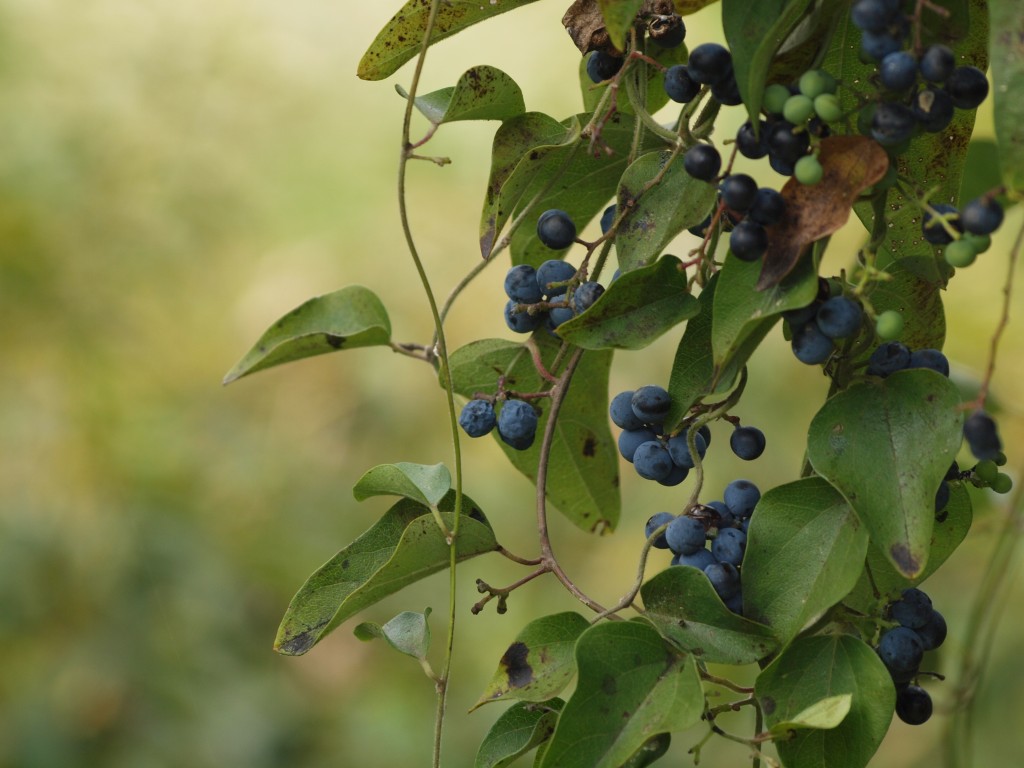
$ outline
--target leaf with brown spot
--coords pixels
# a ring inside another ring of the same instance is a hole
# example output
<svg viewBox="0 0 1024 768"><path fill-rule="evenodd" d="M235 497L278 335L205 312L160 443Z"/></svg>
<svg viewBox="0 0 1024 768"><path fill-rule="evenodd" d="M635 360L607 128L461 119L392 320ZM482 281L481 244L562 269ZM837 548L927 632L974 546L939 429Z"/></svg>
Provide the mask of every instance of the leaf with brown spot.
<svg viewBox="0 0 1024 768"><path fill-rule="evenodd" d="M868 138L860 136L837 136L822 139L819 157L824 173L822 180L817 185L803 185L792 177L783 188L782 194L786 202L786 214L781 223L768 228L769 242L757 288L761 290L778 285L792 270L810 245L842 228L848 219L854 203L862 191L881 180L889 166L888 156L879 144Z"/></svg>

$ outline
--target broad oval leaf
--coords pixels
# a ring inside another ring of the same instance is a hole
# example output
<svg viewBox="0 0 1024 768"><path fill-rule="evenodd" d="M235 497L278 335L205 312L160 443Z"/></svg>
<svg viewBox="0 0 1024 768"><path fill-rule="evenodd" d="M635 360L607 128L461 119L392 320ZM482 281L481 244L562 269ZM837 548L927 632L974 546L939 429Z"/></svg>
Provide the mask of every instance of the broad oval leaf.
<svg viewBox="0 0 1024 768"><path fill-rule="evenodd" d="M563 709L554 734L541 764L542 768L617 768L627 761L654 735L689 728L700 719L704 704L704 696L696 664L692 656L680 654L665 643L655 630L642 621L606 622L592 627L579 638L576 649L579 680L576 690Z"/></svg>
<svg viewBox="0 0 1024 768"><path fill-rule="evenodd" d="M386 346L390 343L391 327L389 317L383 304L373 292L363 286L349 286L338 291L311 299L280 319L262 335L253 348L228 372L223 381L225 385L252 373L299 359L346 349L370 346Z"/></svg>
<svg viewBox="0 0 1024 768"><path fill-rule="evenodd" d="M912 349L932 348L941 349L945 340L946 330L945 316L941 294L942 281L927 276L934 270L935 259L930 255L903 258L890 263L886 268L890 279L875 282L871 285L868 297L877 314L890 309L899 312L904 321L904 328L899 340ZM862 357L865 361L873 350L865 350Z"/></svg>
<svg viewBox="0 0 1024 768"><path fill-rule="evenodd" d="M401 66L419 53L431 11L432 0L409 0L404 5L378 34L359 62L357 75L364 80L381 80L396 72ZM535 1L527 0L446 0L439 5L430 43L432 44L451 36L472 25Z"/></svg>
<svg viewBox="0 0 1024 768"><path fill-rule="evenodd" d="M822 478L806 478L768 490L760 500L751 521L747 548L743 562L744 616L772 627L782 642L788 642L812 619L844 598L853 588L861 574L868 545L868 533L844 498Z"/></svg>
<svg viewBox="0 0 1024 768"><path fill-rule="evenodd" d="M686 328L676 350L670 375L668 390L672 398L672 405L664 423L664 429L670 432L685 418L690 408L714 388L714 358L711 341L714 298L719 276L716 272L698 296L698 313L687 322Z"/></svg>
<svg viewBox="0 0 1024 768"><path fill-rule="evenodd" d="M558 335L570 343L586 349L642 349L675 325L699 313L699 301L688 291L688 281L679 259L666 255L651 266L620 275L593 306L579 316L559 326Z"/></svg>
<svg viewBox="0 0 1024 768"><path fill-rule="evenodd" d="M388 510L375 524L351 544L340 551L310 576L293 598L281 622L274 645L274 650L285 655L302 655L341 623L372 604L416 581L448 567L450 560L449 547L433 516L425 506L403 498ZM498 549L497 543L489 524L480 509L467 497L463 495L463 511L456 546L459 561ZM441 513L449 527L453 522L454 492L441 501Z"/></svg>
<svg viewBox="0 0 1024 768"><path fill-rule="evenodd" d="M504 768L529 751L546 742L554 731L560 710L565 706L561 699L556 698L542 703L517 702L498 718L482 741L473 768Z"/></svg>
<svg viewBox="0 0 1024 768"><path fill-rule="evenodd" d="M425 660L430 644L430 632L427 620L431 612L430 608L426 608L422 613L407 611L401 612L381 627L381 634L392 648L404 654L420 660Z"/></svg>
<svg viewBox="0 0 1024 768"><path fill-rule="evenodd" d="M586 352L577 369L557 421L549 462L547 497L568 519L585 531L602 531L616 527L620 513L618 450L607 419L609 374L612 352ZM537 373L529 350L524 345L497 339L485 339L471 343L451 353L450 364L455 391L467 397L477 392L495 392L499 376L504 376L507 388L525 392L538 392L550 386ZM530 450L518 451L494 437L514 466L532 481L536 479L541 440L547 423L548 401L537 402L542 409L536 440ZM559 345L549 334L543 331L533 336L546 364L551 365Z"/></svg>
<svg viewBox="0 0 1024 768"><path fill-rule="evenodd" d="M772 734L782 736L791 730L810 729L829 729L837 727L845 718L851 709L852 701L852 694L846 693L826 698L813 704L797 714L792 719L775 723L770 730Z"/></svg>
<svg viewBox="0 0 1024 768"><path fill-rule="evenodd" d="M760 674L755 684L755 692L770 730L780 724L795 720L815 706L834 698L849 695L849 711L834 728L795 731L790 739L777 739L775 745L786 768L862 768L866 766L887 732L895 708L895 691L890 675L873 649L857 638L847 635L798 638Z"/></svg>
<svg viewBox="0 0 1024 768"><path fill-rule="evenodd" d="M501 70L486 64L470 68L460 77L455 86L446 88L415 98L414 102L417 109L434 125L469 120L507 120L523 113L526 109L522 93L517 83L508 75ZM398 86L399 94L407 98L408 94Z"/></svg>
<svg viewBox="0 0 1024 768"><path fill-rule="evenodd" d="M435 507L451 489L451 475L445 464L427 465L403 462L393 464L378 465L367 471L357 482L352 491L357 501L361 501L372 496L387 495L395 495L407 498L429 507Z"/></svg>
<svg viewBox="0 0 1024 768"><path fill-rule="evenodd" d="M642 585L641 594L645 608L644 615L663 635L679 647L705 662L736 664L749 664L765 658L778 649L779 643L770 628L733 613L721 601L703 572L688 566L671 566Z"/></svg>
<svg viewBox="0 0 1024 768"><path fill-rule="evenodd" d="M960 398L956 386L947 378L932 370L902 370L883 380L868 380L855 384L827 401L813 419L809 430L808 457L815 470L843 494L867 528L871 538L901 574L910 578L918 576L927 565L934 517L935 494L962 442L963 414L959 411Z"/></svg>
<svg viewBox="0 0 1024 768"><path fill-rule="evenodd" d="M589 622L578 613L566 612L536 619L527 624L504 653L492 680L472 709L489 702L510 698L533 702L545 701L554 697L566 687L576 673L574 650L577 638L589 627Z"/></svg>
<svg viewBox="0 0 1024 768"><path fill-rule="evenodd" d="M1019 97L1024 91L1024 8L1018 0L989 0L988 4L991 24L991 62L993 89L995 129L998 143L1004 182L1009 189L1024 192L1024 101Z"/></svg>
<svg viewBox="0 0 1024 768"><path fill-rule="evenodd" d="M682 231L701 222L712 209L717 193L716 186L689 176L678 156L666 151L648 153L635 160L623 173L618 183L617 202L620 211L630 209L628 214L622 221L614 238L620 267L624 273L653 263L672 240ZM651 184L659 174L663 174L656 184Z"/></svg>

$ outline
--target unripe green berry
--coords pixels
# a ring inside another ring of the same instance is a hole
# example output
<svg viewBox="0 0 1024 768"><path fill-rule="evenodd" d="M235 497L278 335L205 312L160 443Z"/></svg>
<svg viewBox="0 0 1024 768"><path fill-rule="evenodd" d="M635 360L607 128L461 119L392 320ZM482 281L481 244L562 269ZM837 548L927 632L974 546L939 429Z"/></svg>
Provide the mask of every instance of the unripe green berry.
<svg viewBox="0 0 1024 768"><path fill-rule="evenodd" d="M970 233L966 233L962 235L962 239L972 244L976 254L980 254L986 252L991 245L991 237L988 235L977 235Z"/></svg>
<svg viewBox="0 0 1024 768"><path fill-rule="evenodd" d="M1007 462L1007 458L1004 452L1000 451L998 455L994 460L997 466L1004 466Z"/></svg>
<svg viewBox="0 0 1024 768"><path fill-rule="evenodd" d="M799 81L798 86L801 93L812 99L826 93L834 93L837 84L834 77L829 73L823 70L809 70L802 75Z"/></svg>
<svg viewBox="0 0 1024 768"><path fill-rule="evenodd" d="M892 310L886 310L878 315L876 319L876 332L880 338L886 341L897 339L901 335L904 328L904 320L902 316L898 311Z"/></svg>
<svg viewBox="0 0 1024 768"><path fill-rule="evenodd" d="M983 483L990 486L995 480L999 473L998 468L994 461L988 460L978 462L974 469L975 476Z"/></svg>
<svg viewBox="0 0 1024 768"><path fill-rule="evenodd" d="M768 86L765 90L762 102L764 108L768 113L775 114L781 114L785 104L791 95L789 91L785 86L776 83Z"/></svg>
<svg viewBox="0 0 1024 768"><path fill-rule="evenodd" d="M823 176L823 168L815 155L807 155L802 157L795 163L794 170L794 176L801 184L808 185L813 185L819 183Z"/></svg>
<svg viewBox="0 0 1024 768"><path fill-rule="evenodd" d="M1001 494L1007 494L1012 488L1013 482L1009 475L1003 473L999 473L991 484L991 487L994 492Z"/></svg>
<svg viewBox="0 0 1024 768"><path fill-rule="evenodd" d="M804 124L814 113L814 101L806 95L798 94L789 97L785 103L783 109L783 115L786 120L796 125Z"/></svg>
<svg viewBox="0 0 1024 768"><path fill-rule="evenodd" d="M945 246L944 257L947 263L956 268L961 268L969 266L976 260L977 254L972 243L965 238L961 238Z"/></svg>
<svg viewBox="0 0 1024 768"><path fill-rule="evenodd" d="M839 100L834 94L824 93L815 97L813 102L814 110L820 119L828 123L834 122L838 120L842 117L842 109Z"/></svg>

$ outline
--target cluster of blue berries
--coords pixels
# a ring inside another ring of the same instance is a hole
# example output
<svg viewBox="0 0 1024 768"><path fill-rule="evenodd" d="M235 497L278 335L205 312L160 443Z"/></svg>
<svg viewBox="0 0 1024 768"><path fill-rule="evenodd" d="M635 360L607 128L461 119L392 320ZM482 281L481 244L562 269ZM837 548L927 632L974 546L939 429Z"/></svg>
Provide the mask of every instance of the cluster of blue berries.
<svg viewBox="0 0 1024 768"><path fill-rule="evenodd" d="M686 33L686 27L682 17L676 14L657 14L650 17L647 24L647 32L649 40L659 47L665 49L676 48L683 43ZM594 50L587 59L586 68L588 76L595 84L604 82L614 77L622 68L625 59L620 55L602 50Z"/></svg>
<svg viewBox="0 0 1024 768"><path fill-rule="evenodd" d="M724 501L715 501L695 507L691 513L677 516L667 512L657 513L646 522L645 531L647 539L667 523L664 533L657 537L653 543L654 547L671 550L673 554L671 565L695 567L705 573L716 592L728 608L735 613L742 615L741 568L747 542L747 532L752 515L761 495L756 485L746 480L735 480L726 487L723 496Z"/></svg>
<svg viewBox="0 0 1024 768"><path fill-rule="evenodd" d="M683 482L696 463L690 445L690 438L699 457L703 459L711 442L711 432L706 425L700 426L692 436L690 427L676 434L666 434L662 425L671 408L671 395L664 389L656 385L647 385L635 390L621 392L612 399L609 410L612 422L622 429L618 439L618 446L621 456L633 464L639 476L672 487ZM740 459L751 460L758 458L765 450L766 440L761 430L750 426L736 426L730 438L731 449Z"/></svg>
<svg viewBox="0 0 1024 768"><path fill-rule="evenodd" d="M475 438L487 435L496 427L501 440L516 450L527 450L535 440L538 423L538 415L531 403L518 399L504 399L499 410L496 414L494 402L490 399L481 398L471 400L464 406L460 414L459 423L468 436Z"/></svg>
<svg viewBox="0 0 1024 768"><path fill-rule="evenodd" d="M990 235L998 229L1004 219L1004 212L1000 203L991 195L986 194L969 202L959 211L955 206L940 203L929 206L922 220L922 233L926 241L935 245L945 246L943 256L950 266L961 268L972 265L979 254L985 252L991 245Z"/></svg>
<svg viewBox="0 0 1024 768"><path fill-rule="evenodd" d="M712 98L724 105L733 106L740 105L742 101L735 75L731 53L727 48L716 43L705 43L695 47L689 53L686 65L674 65L666 71L664 79L664 89L670 99L678 103L688 103L698 96L703 86L709 86Z"/></svg>
<svg viewBox="0 0 1024 768"><path fill-rule="evenodd" d="M932 607L932 602L928 595L916 588L903 589L901 598L888 606L885 614L899 625L887 630L880 636L877 653L890 673L897 688L896 713L905 722L912 725L920 725L927 721L932 713L932 699L924 689L912 683L918 675L924 652L936 649L941 646L947 636L947 624L942 615Z"/></svg>
<svg viewBox="0 0 1024 768"><path fill-rule="evenodd" d="M836 341L856 336L860 332L864 317L863 309L857 301L846 295L828 296L828 282L822 281L825 288L813 302L805 307L785 312L783 316L788 323L791 334L791 348L797 359L808 365L816 365L826 362L835 350Z"/></svg>

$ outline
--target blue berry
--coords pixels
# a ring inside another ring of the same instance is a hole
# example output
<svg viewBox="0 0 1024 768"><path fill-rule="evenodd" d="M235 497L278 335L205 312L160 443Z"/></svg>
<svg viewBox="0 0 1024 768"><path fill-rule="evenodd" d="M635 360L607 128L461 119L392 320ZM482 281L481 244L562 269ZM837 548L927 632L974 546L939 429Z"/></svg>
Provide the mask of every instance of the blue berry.
<svg viewBox="0 0 1024 768"><path fill-rule="evenodd" d="M927 594L917 588L907 588L902 591L901 598L892 603L889 608L891 617L902 626L911 629L919 629L925 625L931 617L932 603Z"/></svg>
<svg viewBox="0 0 1024 768"><path fill-rule="evenodd" d="M610 403L609 410L611 419L614 424L619 427L626 430L638 430L643 428L644 424L635 414L632 409L632 398L634 393L631 389L620 393L615 396Z"/></svg>
<svg viewBox="0 0 1024 768"><path fill-rule="evenodd" d="M606 234L611 228L617 215L617 208L616 204L612 204L605 209L600 220L600 226L602 234Z"/></svg>
<svg viewBox="0 0 1024 768"><path fill-rule="evenodd" d="M546 323L548 328L554 330L563 323L574 318L574 310L569 306L554 306L549 309Z"/></svg>
<svg viewBox="0 0 1024 768"><path fill-rule="evenodd" d="M674 465L672 469L667 476L656 481L663 486L672 487L679 485L685 480L688 475L689 470L687 468Z"/></svg>
<svg viewBox="0 0 1024 768"><path fill-rule="evenodd" d="M742 98L734 71L730 68L729 74L711 86L711 96L720 103L727 106L736 106L742 103Z"/></svg>
<svg viewBox="0 0 1024 768"><path fill-rule="evenodd" d="M834 342L820 331L816 323L808 323L794 330L791 345L792 350L797 359L806 364L813 365L824 363L831 355L834 350Z"/></svg>
<svg viewBox="0 0 1024 768"><path fill-rule="evenodd" d="M767 187L761 187L757 192L748 213L749 219L765 226L770 226L780 221L785 214L786 206L785 200L779 192Z"/></svg>
<svg viewBox="0 0 1024 768"><path fill-rule="evenodd" d="M810 146L810 139L806 131L797 131L794 124L785 120L780 120L769 125L766 134L766 141L770 154L778 158L792 163L807 153Z"/></svg>
<svg viewBox="0 0 1024 768"><path fill-rule="evenodd" d="M749 121L743 124L737 133L736 142L740 154L750 159L759 159L768 154L768 148L766 140L767 125L764 120L760 120L757 134L755 135L753 124Z"/></svg>
<svg viewBox="0 0 1024 768"><path fill-rule="evenodd" d="M896 51L885 56L879 64L879 74L882 84L888 89L898 91L906 90L913 86L917 79L918 73L918 64L914 56L906 51Z"/></svg>
<svg viewBox="0 0 1024 768"><path fill-rule="evenodd" d="M914 114L911 109L901 103L887 102L878 105L875 110L871 122L871 137L884 147L893 147L905 141L911 137L917 124Z"/></svg>
<svg viewBox="0 0 1024 768"><path fill-rule="evenodd" d="M683 43L686 33L686 27L681 17L677 15L655 17L649 27L650 40L662 48L675 48Z"/></svg>
<svg viewBox="0 0 1024 768"><path fill-rule="evenodd" d="M468 402L461 411L459 419L459 424L468 435L474 438L481 437L489 433L496 426L496 415L492 403L486 400L475 399Z"/></svg>
<svg viewBox="0 0 1024 768"><path fill-rule="evenodd" d="M567 290L567 285L555 285L559 283L565 283L573 278L576 274L577 269L567 262L555 259L546 261L537 269L537 282L542 294L552 298L565 294Z"/></svg>
<svg viewBox="0 0 1024 768"><path fill-rule="evenodd" d="M772 169L781 175L789 177L795 175L796 169L795 162L784 158L774 153L769 153L769 164Z"/></svg>
<svg viewBox="0 0 1024 768"><path fill-rule="evenodd" d="M737 518L746 518L750 517L761 496L759 489L755 484L747 480L739 479L732 482L726 487L723 495L725 504Z"/></svg>
<svg viewBox="0 0 1024 768"><path fill-rule="evenodd" d="M575 242L577 232L575 224L567 212L557 209L550 209L541 214L537 223L537 235L543 245L554 250L559 250L567 248Z"/></svg>
<svg viewBox="0 0 1024 768"><path fill-rule="evenodd" d="M672 101L679 103L686 103L694 99L700 93L701 85L692 79L686 65L674 65L667 70L664 77L664 88L666 93Z"/></svg>
<svg viewBox="0 0 1024 768"><path fill-rule="evenodd" d="M704 568L704 572L710 581L716 592L723 601L728 600L740 591L740 577L737 568L729 563L715 562Z"/></svg>
<svg viewBox="0 0 1024 768"><path fill-rule="evenodd" d="M851 9L851 19L854 26L865 32L880 33L884 31L891 22L892 15L889 11L886 3L881 0L858 0Z"/></svg>
<svg viewBox="0 0 1024 768"><path fill-rule="evenodd" d="M720 195L727 206L737 212L744 213L751 207L757 194L758 188L757 182L750 176L746 174L737 173L730 175L723 180L719 188Z"/></svg>
<svg viewBox="0 0 1024 768"><path fill-rule="evenodd" d="M668 449L673 462L677 466L689 469L694 467L695 463L689 448L687 436L688 432L684 432L670 438L668 442ZM703 458L707 449L705 439L698 433L695 437L695 443L699 456Z"/></svg>
<svg viewBox="0 0 1024 768"><path fill-rule="evenodd" d="M961 209L960 221L965 231L977 235L987 235L992 233L1001 225L1004 215L1002 207L995 199L987 197L980 197L970 202Z"/></svg>
<svg viewBox="0 0 1024 768"><path fill-rule="evenodd" d="M868 374L884 378L899 370L903 370L909 366L911 361L911 352L905 345L897 341L890 341L880 345L870 356L867 370Z"/></svg>
<svg viewBox="0 0 1024 768"><path fill-rule="evenodd" d="M641 444L658 439L652 430L646 428L634 430L623 430L620 434L617 442L620 454L623 458L632 463L637 449Z"/></svg>
<svg viewBox="0 0 1024 768"><path fill-rule="evenodd" d="M919 637L914 630L904 627L897 627L884 632L881 637L878 648L878 653L885 666L895 675L914 673L918 668L923 656L923 646Z"/></svg>
<svg viewBox="0 0 1024 768"><path fill-rule="evenodd" d="M734 528L726 528L721 530L713 541L711 547L712 554L719 562L726 563L736 566L740 566L745 552L747 536L742 530Z"/></svg>
<svg viewBox="0 0 1024 768"><path fill-rule="evenodd" d="M615 76L621 68L624 62L623 58L611 55L602 51L594 51L588 59L586 67L587 74L594 83L600 83Z"/></svg>
<svg viewBox="0 0 1024 768"><path fill-rule="evenodd" d="M825 301L820 307L816 315L816 322L822 333L832 339L843 338L855 335L860 328L863 315L862 307L856 302L845 296L835 296Z"/></svg>
<svg viewBox="0 0 1024 768"><path fill-rule="evenodd" d="M689 175L699 180L710 181L716 177L721 167L721 157L717 149L707 144L697 144L685 152L683 159L683 167Z"/></svg>
<svg viewBox="0 0 1024 768"><path fill-rule="evenodd" d="M943 131L949 124L953 118L955 109L952 99L946 91L940 88L923 89L914 95L911 108L914 115L923 130L929 133L937 133Z"/></svg>
<svg viewBox="0 0 1024 768"><path fill-rule="evenodd" d="M911 353L910 364L906 367L915 369L922 368L933 370L945 376L949 377L949 365L948 360L942 352L936 349L926 348L927 349L916 350Z"/></svg>
<svg viewBox="0 0 1024 768"><path fill-rule="evenodd" d="M984 100L988 94L989 86L984 72L974 66L960 66L955 69L946 80L945 87L957 108L970 110L978 107Z"/></svg>
<svg viewBox="0 0 1024 768"><path fill-rule="evenodd" d="M668 512L659 512L652 516L647 522L645 528L645 538L649 539L658 528L669 523L675 519L675 515ZM654 547L660 549L667 549L668 545L663 532L653 543Z"/></svg>
<svg viewBox="0 0 1024 768"><path fill-rule="evenodd" d="M722 501L715 500L702 505L707 510L711 510L713 519L716 527L720 529L732 527L735 521L735 517L727 505Z"/></svg>
<svg viewBox="0 0 1024 768"><path fill-rule="evenodd" d="M874 33L865 31L862 35L861 42L861 50L864 55L871 60L880 61L890 54L899 51L902 46L902 36L893 36L886 31L879 33Z"/></svg>
<svg viewBox="0 0 1024 768"><path fill-rule="evenodd" d="M502 406L497 418L497 429L502 440L516 450L524 450L530 447L534 441L538 424L538 417L536 412L530 404L521 400L506 400Z"/></svg>
<svg viewBox="0 0 1024 768"><path fill-rule="evenodd" d="M674 554L692 554L705 547L706 539L706 531L702 522L694 517L682 515L672 521L665 533L669 548Z"/></svg>
<svg viewBox="0 0 1024 768"><path fill-rule="evenodd" d="M589 281L578 286L575 290L570 303L573 311L577 314L584 312L598 300L603 295L605 288L597 282Z"/></svg>
<svg viewBox="0 0 1024 768"><path fill-rule="evenodd" d="M672 471L674 466L667 449L657 440L641 443L634 452L633 463L638 474L645 479L654 480L662 480L668 477Z"/></svg>
<svg viewBox="0 0 1024 768"><path fill-rule="evenodd" d="M929 694L922 688L912 685L898 689L897 693L895 710L898 717L906 723L912 725L921 725L931 718L933 710L933 703Z"/></svg>
<svg viewBox="0 0 1024 768"><path fill-rule="evenodd" d="M677 555L672 560L672 565L687 566L696 568L702 571L709 566L717 562L711 552L706 549L700 549L694 553L687 555Z"/></svg>
<svg viewBox="0 0 1024 768"><path fill-rule="evenodd" d="M922 223L922 232L925 240L933 244L942 245L950 243L954 238L931 211L926 211ZM930 206L956 231L963 232L956 206L940 203Z"/></svg>
<svg viewBox="0 0 1024 768"><path fill-rule="evenodd" d="M748 461L754 460L761 456L766 447L766 440L762 431L755 427L748 426L744 427L737 427L733 432L730 438L730 446L733 452L738 458Z"/></svg>
<svg viewBox="0 0 1024 768"><path fill-rule="evenodd" d="M531 314L525 310L519 311L514 311L518 303L513 300L509 300L506 305L504 311L505 320L509 328L515 332L520 333L528 333L536 329L545 318L547 313L541 313Z"/></svg>
<svg viewBox="0 0 1024 768"><path fill-rule="evenodd" d="M730 249L736 258L746 262L755 261L763 256L768 247L768 236L764 226L747 218L737 224L730 235L729 244Z"/></svg>
<svg viewBox="0 0 1024 768"><path fill-rule="evenodd" d="M964 437L972 454L980 460L996 460L1002 452L1002 446L995 421L983 410L979 409L970 414L966 419L963 426Z"/></svg>
<svg viewBox="0 0 1024 768"><path fill-rule="evenodd" d="M728 609L735 614L742 615L743 602L742 595L742 589L741 589L728 599L724 601L725 604Z"/></svg>
<svg viewBox="0 0 1024 768"><path fill-rule="evenodd" d="M646 385L635 390L631 401L633 410L636 416L647 424L660 424L671 409L671 395L663 388L656 385Z"/></svg>
<svg viewBox="0 0 1024 768"><path fill-rule="evenodd" d="M936 83L942 83L946 81L955 69L955 56L951 49L941 44L933 44L925 51L921 58L919 66L921 74L926 80Z"/></svg>
<svg viewBox="0 0 1024 768"><path fill-rule="evenodd" d="M727 48L715 43L703 43L689 52L688 66L690 77L699 83L712 85L722 80L732 72L732 57Z"/></svg>
<svg viewBox="0 0 1024 768"><path fill-rule="evenodd" d="M535 268L524 263L511 268L506 275L504 283L504 289L507 296L515 302L529 304L540 302L543 298L537 284Z"/></svg>
<svg viewBox="0 0 1024 768"><path fill-rule="evenodd" d="M935 496L934 507L936 513L941 512L949 503L951 495L951 488L948 482L943 481L939 486Z"/></svg>
<svg viewBox="0 0 1024 768"><path fill-rule="evenodd" d="M932 608L928 620L924 626L916 630L921 641L925 651L934 650L941 646L947 635L947 625L943 616L937 611Z"/></svg>

